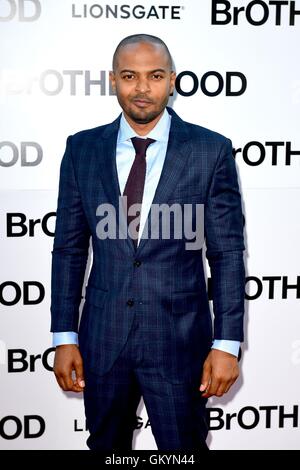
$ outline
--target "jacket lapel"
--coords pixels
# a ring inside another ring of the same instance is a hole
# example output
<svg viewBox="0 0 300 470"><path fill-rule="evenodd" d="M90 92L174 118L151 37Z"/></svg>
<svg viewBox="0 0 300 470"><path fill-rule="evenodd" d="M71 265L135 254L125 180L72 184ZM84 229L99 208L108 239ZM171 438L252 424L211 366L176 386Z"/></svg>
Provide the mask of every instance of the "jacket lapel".
<svg viewBox="0 0 300 470"><path fill-rule="evenodd" d="M99 173L101 177L103 187L109 201L114 207L116 211L116 229L117 233L122 233L122 237L129 245L131 250L135 251L133 240L127 236L127 222L125 218L125 212L119 208L119 204L121 195L119 185L116 161L116 152L117 140L121 115L120 114L115 121L107 125L98 143L96 155L97 155L99 167Z"/></svg>
<svg viewBox="0 0 300 470"><path fill-rule="evenodd" d="M171 108L167 107L168 112L170 113L172 117L167 150L164 163L161 174L152 203L153 204L159 204L166 203L171 196L177 185L182 172L186 166L187 159L191 151L191 145L189 141L189 133L185 123ZM143 238L143 234L146 235L147 233L146 229L148 224L152 231L156 225L150 225L151 217L151 208L150 208L145 225L145 227L136 251L136 255L139 255L149 238ZM155 221L157 226L157 221Z"/></svg>

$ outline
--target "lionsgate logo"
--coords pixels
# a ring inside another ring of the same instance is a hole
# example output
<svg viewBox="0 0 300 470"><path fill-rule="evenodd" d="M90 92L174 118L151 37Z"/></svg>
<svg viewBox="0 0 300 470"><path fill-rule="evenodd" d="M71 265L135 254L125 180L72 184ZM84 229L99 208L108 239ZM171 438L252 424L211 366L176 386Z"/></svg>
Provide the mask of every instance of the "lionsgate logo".
<svg viewBox="0 0 300 470"><path fill-rule="evenodd" d="M206 415L209 431L232 430L241 429L249 431L256 428L269 429L288 429L299 428L299 404L287 406L285 405L264 405L255 407L253 406L245 406L234 412L230 413L226 413L221 408L215 407L210 407L206 409ZM135 429L146 429L151 426L151 422L148 417L145 421L141 416L136 416ZM79 419L74 419L74 432L88 431L87 422Z"/></svg>
<svg viewBox="0 0 300 470"><path fill-rule="evenodd" d="M300 4L297 5L296 1L277 0L271 1L254 0L249 2L242 2L246 5L240 6L240 2L236 2L225 0L212 0L211 19L211 25L225 25L232 24L236 26L245 21L254 26L261 26L267 23L271 23L277 26L286 25L295 26L296 17L300 14ZM234 3L239 5L234 7Z"/></svg>
<svg viewBox="0 0 300 470"><path fill-rule="evenodd" d="M125 4L104 4L96 3L90 4L77 2L72 4L72 18L91 18L104 20L107 19L139 19L160 20L181 20L181 12L184 8L184 6L178 5L158 5L150 4L142 5L137 3L133 5Z"/></svg>
<svg viewBox="0 0 300 470"><path fill-rule="evenodd" d="M204 204L196 203L177 203L169 204L165 203L159 204L151 204L150 216L146 219L141 236L142 239L162 239L166 240L175 239L186 239L195 241L185 243L185 249L190 250L200 250L204 242ZM97 223L96 230L97 237L102 240L107 239L126 239L129 235L132 239L137 240L139 236L139 231L141 216L142 204L138 203L127 206L127 196L119 196L118 209L118 225L117 222L117 212L115 206L109 203L103 203L99 204L96 211L96 215L103 218ZM149 219L151 229L149 234ZM128 216L126 221L124 215Z"/></svg>

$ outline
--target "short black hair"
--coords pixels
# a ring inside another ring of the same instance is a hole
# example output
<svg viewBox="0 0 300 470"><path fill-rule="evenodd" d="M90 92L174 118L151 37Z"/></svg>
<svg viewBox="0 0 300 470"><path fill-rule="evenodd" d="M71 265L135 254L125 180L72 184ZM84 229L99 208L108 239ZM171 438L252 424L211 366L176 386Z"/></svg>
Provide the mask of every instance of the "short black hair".
<svg viewBox="0 0 300 470"><path fill-rule="evenodd" d="M112 63L113 71L115 71L116 67L118 54L121 48L129 44L133 44L143 42L157 44L161 45L165 50L167 54L170 70L173 70L173 64L172 57L169 50L167 46L163 40L156 36L151 35L147 34L135 34L126 37L122 39L116 48L113 57Z"/></svg>

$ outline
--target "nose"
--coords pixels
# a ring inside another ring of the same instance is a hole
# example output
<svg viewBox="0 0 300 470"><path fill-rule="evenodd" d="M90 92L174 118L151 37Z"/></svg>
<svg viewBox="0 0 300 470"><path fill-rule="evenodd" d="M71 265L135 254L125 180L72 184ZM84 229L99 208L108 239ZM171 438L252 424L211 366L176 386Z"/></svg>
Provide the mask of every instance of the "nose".
<svg viewBox="0 0 300 470"><path fill-rule="evenodd" d="M136 84L136 91L143 93L145 93L150 90L149 84L149 80L148 82L147 78L140 77L137 81Z"/></svg>

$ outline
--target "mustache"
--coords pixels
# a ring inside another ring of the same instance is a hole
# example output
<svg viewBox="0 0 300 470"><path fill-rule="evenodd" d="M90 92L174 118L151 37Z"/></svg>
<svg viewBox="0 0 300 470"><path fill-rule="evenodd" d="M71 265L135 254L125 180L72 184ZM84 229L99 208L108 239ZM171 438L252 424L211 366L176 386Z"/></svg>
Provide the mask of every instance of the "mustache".
<svg viewBox="0 0 300 470"><path fill-rule="evenodd" d="M136 100L140 100L145 101L151 103L152 103L152 99L151 101L148 97L142 96L136 96L131 100L135 101Z"/></svg>

